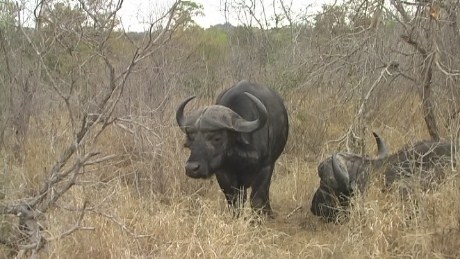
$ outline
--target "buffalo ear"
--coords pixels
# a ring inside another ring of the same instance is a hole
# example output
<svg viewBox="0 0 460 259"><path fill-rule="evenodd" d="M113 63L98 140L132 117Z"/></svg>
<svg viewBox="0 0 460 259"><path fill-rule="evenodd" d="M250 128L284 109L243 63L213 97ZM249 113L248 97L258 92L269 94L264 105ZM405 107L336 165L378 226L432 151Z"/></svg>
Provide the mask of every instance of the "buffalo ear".
<svg viewBox="0 0 460 259"><path fill-rule="evenodd" d="M336 154L335 153L332 157L332 163L333 173L335 178L338 185L339 190L344 193L348 193L351 191L350 184L349 173L345 162L342 160L340 155Z"/></svg>
<svg viewBox="0 0 460 259"><path fill-rule="evenodd" d="M238 144L245 146L246 146L250 144L250 139L249 141L250 136L248 134L240 133L241 134L237 134L236 140Z"/></svg>
<svg viewBox="0 0 460 259"><path fill-rule="evenodd" d="M230 150L230 154L234 154L240 157L245 158L248 163L257 163L257 162L260 158L259 154L252 146L250 140L250 135L248 134L235 132L236 134L234 140L234 147Z"/></svg>

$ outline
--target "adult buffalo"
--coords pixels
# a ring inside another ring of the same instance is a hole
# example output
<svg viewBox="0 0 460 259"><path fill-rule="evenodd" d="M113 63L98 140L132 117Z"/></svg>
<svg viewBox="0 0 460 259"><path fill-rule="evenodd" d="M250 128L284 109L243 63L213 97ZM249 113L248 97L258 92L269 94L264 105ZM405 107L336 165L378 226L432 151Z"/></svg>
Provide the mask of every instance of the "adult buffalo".
<svg viewBox="0 0 460 259"><path fill-rule="evenodd" d="M288 115L282 99L275 91L265 86L246 81L241 81L218 96L215 105L206 106L193 112L189 116L184 116L184 109L187 103L195 97L190 97L184 100L177 109L176 114L177 123L186 135L185 147L189 148L191 152L185 166L186 175L192 178L208 178L215 174L218 182L224 194L229 205L236 208L245 202L248 188L251 187L250 201L253 208L271 216L272 212L269 200L269 189L272 175L276 161L284 149L288 136Z"/></svg>
<svg viewBox="0 0 460 259"><path fill-rule="evenodd" d="M384 190L388 190L395 181L404 179L414 183L415 179L419 179L421 184L428 186L436 180L440 180L440 173L445 166L450 164L452 160L452 146L450 142L444 141L433 141L427 140L418 142L412 145L409 145L390 155L382 138L375 133L374 134L378 145L379 155L376 159L367 158L359 155L347 153L336 153L322 162L318 167L318 172L320 179L320 185L313 197L312 201L311 210L314 215L320 216L329 221L337 221L339 210L346 209L349 205L349 200L356 191L365 192L370 183L371 178L377 172L383 172L385 180ZM406 192L407 189L400 189Z"/></svg>

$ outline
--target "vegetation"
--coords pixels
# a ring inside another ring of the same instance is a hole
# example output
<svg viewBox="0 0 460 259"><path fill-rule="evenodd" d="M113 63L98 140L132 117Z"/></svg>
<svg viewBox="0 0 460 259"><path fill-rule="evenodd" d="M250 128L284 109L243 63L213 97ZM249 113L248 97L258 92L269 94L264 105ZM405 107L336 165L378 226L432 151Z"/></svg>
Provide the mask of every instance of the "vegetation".
<svg viewBox="0 0 460 259"><path fill-rule="evenodd" d="M0 219L0 255L7 257L69 257L81 258L184 257L228 258L241 257L302 257L365 258L376 257L456 258L460 256L460 185L455 166L446 172L446 180L435 189L416 195L414 203L400 202L397 192L381 193L381 182L377 178L367 194L354 199L350 220L342 224L326 224L310 213L310 201L319 181L315 167L325 156L339 150L374 155L376 148L370 132L374 130L384 136L392 151L416 140L446 138L458 144L460 128L460 49L459 4L455 1L385 1L379 0L345 1L341 4L325 5L320 13L298 17L281 0L273 16L244 0L232 1L227 10L241 17L239 26L228 24L202 29L192 19L201 12L201 6L192 1L175 1L169 9L159 10L145 33L125 32L119 23L118 12L128 2L107 0L41 1L30 10L14 1L6 0L0 4ZM269 85L281 93L288 108L291 128L288 144L276 167L271 190L272 206L276 215L274 219L263 219L255 226L249 209L242 218L232 218L215 180L202 181L186 178L183 167L188 152L183 147L183 135L176 125L174 115L177 104L190 94L198 95L195 105L211 104L219 92L244 78ZM33 22L23 18L27 10L32 12Z"/></svg>

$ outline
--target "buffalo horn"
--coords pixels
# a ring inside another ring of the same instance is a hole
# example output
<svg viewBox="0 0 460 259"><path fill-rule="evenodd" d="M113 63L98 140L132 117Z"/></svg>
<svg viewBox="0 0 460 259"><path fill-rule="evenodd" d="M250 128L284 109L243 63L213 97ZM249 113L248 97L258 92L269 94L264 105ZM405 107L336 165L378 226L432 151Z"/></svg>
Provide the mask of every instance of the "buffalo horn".
<svg viewBox="0 0 460 259"><path fill-rule="evenodd" d="M247 133L255 131L261 128L265 125L266 122L268 117L268 113L266 108L262 102L256 97L248 92L244 92L251 100L256 106L259 114L259 118L253 121L239 120L235 125L235 130L239 132L242 132Z"/></svg>
<svg viewBox="0 0 460 259"><path fill-rule="evenodd" d="M388 150L384 140L378 133L374 132L372 132L373 136L374 136L377 143L378 151L378 159L382 159L388 156Z"/></svg>
<svg viewBox="0 0 460 259"><path fill-rule="evenodd" d="M176 111L176 119L177 123L182 130L184 130L184 125L185 121L184 114L184 109L187 103L193 99L195 98L195 96L191 96L184 100L178 107Z"/></svg>

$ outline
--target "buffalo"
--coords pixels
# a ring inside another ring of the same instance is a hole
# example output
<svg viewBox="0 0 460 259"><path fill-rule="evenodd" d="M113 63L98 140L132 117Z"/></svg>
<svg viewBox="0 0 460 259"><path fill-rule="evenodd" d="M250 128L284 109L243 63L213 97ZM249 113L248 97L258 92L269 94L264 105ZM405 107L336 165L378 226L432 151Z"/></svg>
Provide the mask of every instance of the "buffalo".
<svg viewBox="0 0 460 259"><path fill-rule="evenodd" d="M228 203L232 208L236 209L245 202L248 188L251 187L250 202L253 209L267 215L273 215L269 200L269 190L275 163L283 151L287 141L289 128L287 111L279 94L268 87L247 81L242 81L221 93L214 104L197 110L185 116L184 111L185 105L195 97L190 97L184 100L178 107L176 113L176 119L179 126L186 135L185 147L190 148L190 155L185 166L186 175L192 178L206 179L215 175Z"/></svg>
<svg viewBox="0 0 460 259"><path fill-rule="evenodd" d="M371 181L371 177L375 176L377 172L382 172L384 176L384 186L383 191L389 190L396 180L405 180L414 181L414 178L422 180L421 182L426 186L437 180L441 179L440 174L442 168L452 163L452 156L453 146L450 142L426 140L407 146L392 154L388 153L387 148L382 138L378 134L373 133L378 145L379 154L377 158L373 159L350 153L337 153L328 158L320 163L318 167L318 172L320 179L320 185L314 195L312 200L311 211L314 215L319 216L329 221L338 221L338 212L348 207L350 199L356 191L365 192ZM402 191L407 191L407 189L402 189Z"/></svg>

